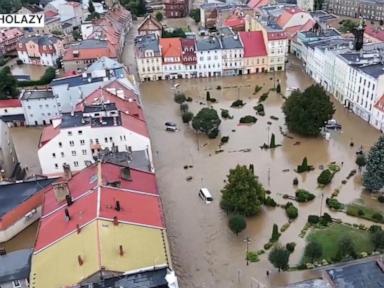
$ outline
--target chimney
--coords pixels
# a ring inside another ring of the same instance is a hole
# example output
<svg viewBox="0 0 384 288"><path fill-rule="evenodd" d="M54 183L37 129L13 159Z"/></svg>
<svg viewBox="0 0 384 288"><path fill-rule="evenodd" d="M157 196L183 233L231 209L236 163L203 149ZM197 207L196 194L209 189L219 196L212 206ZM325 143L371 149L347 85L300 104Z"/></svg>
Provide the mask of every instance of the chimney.
<svg viewBox="0 0 384 288"><path fill-rule="evenodd" d="M79 254L78 257L78 262L80 266L82 266L84 262L81 256Z"/></svg>
<svg viewBox="0 0 384 288"><path fill-rule="evenodd" d="M123 167L125 168L121 168L121 178L125 180L129 181L133 180L131 179L131 175L130 168L128 167Z"/></svg>
<svg viewBox="0 0 384 288"><path fill-rule="evenodd" d="M79 234L81 232L81 228L79 224L76 225L77 234Z"/></svg>
<svg viewBox="0 0 384 288"><path fill-rule="evenodd" d="M120 202L117 200L115 203L115 209L116 211L120 211L121 209Z"/></svg>
<svg viewBox="0 0 384 288"><path fill-rule="evenodd" d="M70 194L68 186L69 185L65 182L58 182L60 183L56 183L52 184L54 192L57 202L61 202L66 199L66 196Z"/></svg>
<svg viewBox="0 0 384 288"><path fill-rule="evenodd" d="M114 216L113 219L113 223L116 227L118 224L118 220L117 216Z"/></svg>
<svg viewBox="0 0 384 288"><path fill-rule="evenodd" d="M123 256L124 254L123 246L121 244L119 247L119 252L120 256Z"/></svg>
<svg viewBox="0 0 384 288"><path fill-rule="evenodd" d="M66 207L64 211L65 213L65 217L66 221L70 221L71 219L69 212L69 211Z"/></svg>
<svg viewBox="0 0 384 288"><path fill-rule="evenodd" d="M65 197L67 204L67 206L71 206L73 203L73 202L72 198L70 194L67 194Z"/></svg>
<svg viewBox="0 0 384 288"><path fill-rule="evenodd" d="M63 164L64 176L65 180L70 180L72 176L71 170L69 164L65 163Z"/></svg>

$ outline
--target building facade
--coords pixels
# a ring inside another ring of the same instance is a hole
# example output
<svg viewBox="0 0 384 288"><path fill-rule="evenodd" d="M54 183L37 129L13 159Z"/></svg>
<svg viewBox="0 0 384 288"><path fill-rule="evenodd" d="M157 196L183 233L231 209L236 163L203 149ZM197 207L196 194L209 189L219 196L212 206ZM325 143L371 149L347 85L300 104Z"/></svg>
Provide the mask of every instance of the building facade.
<svg viewBox="0 0 384 288"><path fill-rule="evenodd" d="M189 0L166 0L163 2L165 9L165 14L167 18L179 18L186 17L189 13Z"/></svg>
<svg viewBox="0 0 384 288"><path fill-rule="evenodd" d="M158 35L156 36L160 38L162 36L162 32L163 28L161 23L156 20L152 15L153 14L148 14L145 18L140 24L137 29L138 29L138 35L142 36L144 35L153 34Z"/></svg>
<svg viewBox="0 0 384 288"><path fill-rule="evenodd" d="M8 29L4 29L0 31L0 53L1 55L5 55L16 51L16 48L17 44L24 34L20 29L16 28L12 28Z"/></svg>
<svg viewBox="0 0 384 288"><path fill-rule="evenodd" d="M213 77L222 76L223 70L222 63L223 65L223 55L222 44L219 37L213 36L209 36L209 37L197 40L197 49L196 53L197 61L197 77Z"/></svg>
<svg viewBox="0 0 384 288"><path fill-rule="evenodd" d="M135 40L135 53L137 66L139 77L141 81L156 80L163 80L163 73L162 56L160 48L160 42L158 38L155 34L147 34L149 35L138 36Z"/></svg>
<svg viewBox="0 0 384 288"><path fill-rule="evenodd" d="M264 72L268 71L268 57L266 49L262 32L258 31L253 31L251 32L240 32L239 35L242 42L244 46L243 69L243 74L252 74L257 73Z"/></svg>
<svg viewBox="0 0 384 288"><path fill-rule="evenodd" d="M337 15L346 16L356 18L363 17L364 19L375 20L384 20L384 2L379 0L336 0L338 1L332 0L325 0L323 4L323 9L330 13Z"/></svg>

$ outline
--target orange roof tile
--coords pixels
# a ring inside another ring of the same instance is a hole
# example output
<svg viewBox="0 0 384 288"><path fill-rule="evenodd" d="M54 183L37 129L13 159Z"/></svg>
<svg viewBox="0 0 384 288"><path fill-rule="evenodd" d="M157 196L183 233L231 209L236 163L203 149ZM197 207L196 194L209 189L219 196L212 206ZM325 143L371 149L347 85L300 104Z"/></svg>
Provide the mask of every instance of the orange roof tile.
<svg viewBox="0 0 384 288"><path fill-rule="evenodd" d="M182 50L180 38L160 38L160 44L163 58L170 57L181 57L181 54Z"/></svg>
<svg viewBox="0 0 384 288"><path fill-rule="evenodd" d="M276 22L280 27L284 28L284 27L290 20L294 15L304 11L297 7L286 7L283 12L278 18Z"/></svg>

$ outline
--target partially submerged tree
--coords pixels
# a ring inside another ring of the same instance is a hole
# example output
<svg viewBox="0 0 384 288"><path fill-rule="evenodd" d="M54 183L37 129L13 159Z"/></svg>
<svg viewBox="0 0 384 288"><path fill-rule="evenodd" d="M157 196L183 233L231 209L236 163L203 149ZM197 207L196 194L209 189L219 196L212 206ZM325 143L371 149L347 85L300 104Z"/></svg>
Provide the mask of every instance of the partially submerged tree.
<svg viewBox="0 0 384 288"><path fill-rule="evenodd" d="M211 138L216 138L211 136L213 136L213 135L217 136L219 130L218 129L221 122L221 121L216 110L212 108L207 108L205 107L200 110L192 120L192 126L195 130L206 134Z"/></svg>
<svg viewBox="0 0 384 288"><path fill-rule="evenodd" d="M384 160L384 136L381 136L378 141L370 150L367 161L366 170L363 176L363 186L370 191L378 191L384 187L384 164L383 166Z"/></svg>
<svg viewBox="0 0 384 288"><path fill-rule="evenodd" d="M244 217L244 216L236 214L237 215L232 215L229 220L228 224L232 232L236 234L237 235L246 228L246 221Z"/></svg>
<svg viewBox="0 0 384 288"><path fill-rule="evenodd" d="M287 270L289 267L288 263L289 261L290 252L286 249L282 247L279 245L275 245L275 246L270 253L268 259L269 257L269 260L274 266L276 268L280 271L281 270Z"/></svg>
<svg viewBox="0 0 384 288"><path fill-rule="evenodd" d="M227 183L222 190L222 198L220 204L221 208L225 210L228 213L237 213L246 216L252 216L257 214L260 210L265 196L265 192L257 177L253 173L252 171L245 166L236 165L236 168L230 170L227 179Z"/></svg>
<svg viewBox="0 0 384 288"><path fill-rule="evenodd" d="M322 257L323 251L322 252L322 247L319 243L315 241L311 241L306 245L304 255L311 260L311 262L318 259Z"/></svg>

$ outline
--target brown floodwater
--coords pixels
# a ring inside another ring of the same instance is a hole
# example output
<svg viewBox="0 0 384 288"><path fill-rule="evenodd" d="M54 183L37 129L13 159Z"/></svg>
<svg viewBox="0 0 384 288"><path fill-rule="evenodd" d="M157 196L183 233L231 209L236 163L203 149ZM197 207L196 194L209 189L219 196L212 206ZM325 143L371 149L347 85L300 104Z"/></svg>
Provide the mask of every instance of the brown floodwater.
<svg viewBox="0 0 384 288"><path fill-rule="evenodd" d="M143 83L141 87L144 108L150 132L158 183L164 207L174 266L180 279L181 287L258 287L257 283L266 287L277 287L285 284L319 276L313 271L278 273L268 262L267 253L261 256L259 262L246 266L245 256L246 246L244 239L250 237L249 250L256 251L263 248L270 238L273 224L283 225L289 221L282 208L263 208L260 215L247 219L247 229L236 236L227 227L228 216L219 208L220 193L229 170L239 164L248 165L252 163L255 167L255 173L266 189L270 190L274 199L279 203L287 203L282 197L283 193L293 195L296 189L291 185L295 176L299 179L299 188L307 189L318 196L311 203L299 204L299 216L282 235L279 241L283 244L294 241L298 244L289 261L292 266L300 262L305 244L305 240L298 237L310 214L319 214L321 210L350 223L370 223L363 220L349 217L342 213L334 213L328 210L322 202L321 194L324 193L323 202L336 189L340 189L339 200L345 203L351 202L361 197L362 190L358 175L350 179L344 186L340 183L355 167L355 152L362 145L367 150L377 139L380 133L365 122L342 107L339 103L335 103L336 112L334 118L344 126L342 132L332 133L329 142L323 138L307 139L292 135L294 139L281 136L279 126L285 130L281 106L284 100L272 91L264 104L266 113L264 117L256 116L253 109L260 95L273 87L273 74L260 74L235 77L166 81ZM191 111L196 112L206 105L206 90L219 101L212 105L218 111L223 108L228 109L235 118L222 121L220 136L229 136L229 142L219 148L219 138L211 141L204 136L197 136L191 128L182 123L178 105L172 101L175 90L171 88L176 83L180 84L178 89L194 99L189 105ZM287 88L297 87L302 89L313 83L295 61L291 61L286 72L276 73L275 80L281 82L283 92L288 95ZM328 164L333 161L343 163L341 171L336 174L331 184L323 189L318 189L316 179L320 172L319 166ZM306 155L308 162L315 167L315 171L301 175L296 174L293 170L302 160ZM200 187L208 187L215 199L212 204L206 205L197 196ZM283 145L273 150L262 150L258 148L269 139L273 132L276 137L276 143ZM257 124L238 126L239 118L246 115L255 115L258 119ZM175 133L166 132L163 125L167 121L176 122L180 130ZM230 108L230 103L239 98L247 103L241 109ZM256 95L252 95L256 84L264 88ZM183 165L194 165L185 171ZM241 152L240 149L251 149L251 152ZM193 176L192 181L185 181L188 176ZM352 148L348 145L352 141L356 144ZM269 119L273 115L280 119L276 120ZM266 277L267 269L271 272L270 277ZM222 153L214 153L219 149L224 149ZM219 84L222 90L215 89Z"/></svg>
<svg viewBox="0 0 384 288"><path fill-rule="evenodd" d="M15 58L11 60L5 65L10 67L12 75L29 75L31 78L31 80L38 80L44 73L47 68L46 66L25 64L19 65L16 64L17 58Z"/></svg>
<svg viewBox="0 0 384 288"><path fill-rule="evenodd" d="M38 226L38 221L36 221L14 237L8 241L6 242L0 243L0 247L4 247L8 253L9 252L10 252L22 249L31 248L33 248L35 242Z"/></svg>

